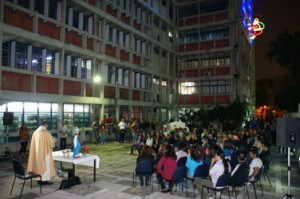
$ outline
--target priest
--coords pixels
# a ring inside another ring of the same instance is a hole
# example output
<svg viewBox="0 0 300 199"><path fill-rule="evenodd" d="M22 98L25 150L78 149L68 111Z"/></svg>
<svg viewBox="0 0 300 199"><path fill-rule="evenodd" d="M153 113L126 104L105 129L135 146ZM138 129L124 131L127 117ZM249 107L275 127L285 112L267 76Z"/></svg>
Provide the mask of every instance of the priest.
<svg viewBox="0 0 300 199"><path fill-rule="evenodd" d="M53 148L55 145L55 141L51 134L47 129L48 127L48 122L44 120L39 128L35 130L32 136L30 147L28 163L27 170L27 172L33 172L42 176L42 180L37 182L42 184L44 185L48 185L53 183L49 181L50 179L56 175L56 174L53 157L52 154Z"/></svg>

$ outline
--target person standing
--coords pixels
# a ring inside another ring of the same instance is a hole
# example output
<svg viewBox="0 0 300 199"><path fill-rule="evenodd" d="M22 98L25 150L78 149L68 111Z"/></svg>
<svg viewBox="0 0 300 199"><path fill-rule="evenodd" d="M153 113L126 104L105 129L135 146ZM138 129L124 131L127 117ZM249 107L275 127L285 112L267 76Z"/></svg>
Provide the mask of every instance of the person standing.
<svg viewBox="0 0 300 199"><path fill-rule="evenodd" d="M67 133L68 129L66 123L63 121L59 127L59 131L60 143L60 148L61 150L66 149L67 135Z"/></svg>
<svg viewBox="0 0 300 199"><path fill-rule="evenodd" d="M98 145L99 143L100 138L99 135L100 137L99 130L99 118L96 118L96 119L93 123L92 125L95 138L95 144Z"/></svg>
<svg viewBox="0 0 300 199"><path fill-rule="evenodd" d="M27 128L26 123L23 123L19 130L20 143L21 147L19 154L21 156L24 158L25 158L27 150L27 148L29 137L29 130Z"/></svg>
<svg viewBox="0 0 300 199"><path fill-rule="evenodd" d="M48 185L53 183L48 181L57 174L56 173L52 154L53 148L55 145L55 141L51 134L48 130L48 122L46 121L41 122L41 126L36 129L33 134L32 137L30 146L29 157L27 168L27 172L33 172L41 175L42 177L42 181L38 181L38 183L42 183L44 185Z"/></svg>
<svg viewBox="0 0 300 199"><path fill-rule="evenodd" d="M106 125L104 120L102 120L100 126L99 125L100 139L100 144L106 144L106 136L107 138L106 129L107 131Z"/></svg>
<svg viewBox="0 0 300 199"><path fill-rule="evenodd" d="M122 118L118 125L120 133L119 137L119 141L120 143L124 143L126 130L126 124L124 120L124 118Z"/></svg>

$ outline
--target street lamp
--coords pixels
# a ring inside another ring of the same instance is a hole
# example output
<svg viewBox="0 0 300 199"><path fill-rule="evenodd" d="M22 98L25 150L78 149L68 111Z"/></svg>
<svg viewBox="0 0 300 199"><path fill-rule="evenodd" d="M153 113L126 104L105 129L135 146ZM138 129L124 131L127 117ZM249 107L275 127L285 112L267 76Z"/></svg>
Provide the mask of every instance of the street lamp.
<svg viewBox="0 0 300 199"><path fill-rule="evenodd" d="M101 81L101 77L97 75L98 76L94 76L93 81L95 83L99 83Z"/></svg>

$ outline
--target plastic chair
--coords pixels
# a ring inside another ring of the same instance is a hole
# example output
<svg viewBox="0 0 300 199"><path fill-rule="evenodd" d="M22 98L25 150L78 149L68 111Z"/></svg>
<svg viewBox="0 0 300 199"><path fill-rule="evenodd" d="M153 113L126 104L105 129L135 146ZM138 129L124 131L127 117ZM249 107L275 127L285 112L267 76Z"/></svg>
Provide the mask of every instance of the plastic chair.
<svg viewBox="0 0 300 199"><path fill-rule="evenodd" d="M238 177L236 179L234 183L235 184L230 184L230 185L233 189L234 190L236 199L237 199L237 193L236 188L242 187L246 188L246 190L248 198L249 199L249 194L247 186L247 184L249 173L249 169L245 169L244 171L240 173Z"/></svg>
<svg viewBox="0 0 300 199"><path fill-rule="evenodd" d="M31 180L31 190L32 188L32 179L38 177L42 182L42 176L38 174L33 173L29 173L25 172L23 165L18 161L14 159L12 160L13 166L14 175L15 175L11 190L10 194L12 193L14 186L16 178L18 178L22 180L24 180L21 191L19 198L21 198L23 190L26 180ZM40 183L40 194L42 191L42 183Z"/></svg>
<svg viewBox="0 0 300 199"><path fill-rule="evenodd" d="M183 183L182 190L183 193L183 189L184 185L186 189L186 194L187 194L186 177L187 173L187 169L184 165L184 167L177 167L173 173L172 178L172 180L169 180L165 179L165 181L169 182L173 182L171 183L175 184L176 188L175 189L175 193L177 190L177 186L179 183ZM173 194L173 190L171 190L171 194Z"/></svg>
<svg viewBox="0 0 300 199"><path fill-rule="evenodd" d="M140 177L148 177L151 179L149 179L152 186L152 192L153 190L153 180L152 176L154 172L154 168L153 164L149 161L145 160L141 160L143 161L139 161L136 166L135 172L133 172L133 187L137 186L136 185L135 181L135 177L139 176Z"/></svg>
<svg viewBox="0 0 300 199"><path fill-rule="evenodd" d="M259 172L254 179L255 180L247 180L247 184L248 183L252 184L254 189L255 197L257 199L257 197L255 183L258 183L260 185L261 189L262 195L264 195L263 192L262 185L260 180L263 173L263 169L264 170L262 166L259 170Z"/></svg>
<svg viewBox="0 0 300 199"><path fill-rule="evenodd" d="M187 177L186 179L191 181L194 182L196 178L197 179L200 178L204 178L204 179L208 177L209 170L208 165L202 164L203 165L199 165L195 170L193 178L189 178ZM193 183L193 189L194 199L195 197L195 186Z"/></svg>
<svg viewBox="0 0 300 199"><path fill-rule="evenodd" d="M216 191L220 191L220 193L221 191L220 198L221 199L222 194L223 190L227 189L228 190L228 194L229 198L230 199L230 195L229 188L228 189L229 182L231 175L231 173L225 173L221 175L218 179L216 185L216 187L212 188L213 187L202 186L202 189L201 198L203 198L203 188L206 188L208 190L213 190L215 195L215 199L216 197Z"/></svg>
<svg viewBox="0 0 300 199"><path fill-rule="evenodd" d="M177 167L185 167L186 161L187 161L187 157L181 157L177 162Z"/></svg>

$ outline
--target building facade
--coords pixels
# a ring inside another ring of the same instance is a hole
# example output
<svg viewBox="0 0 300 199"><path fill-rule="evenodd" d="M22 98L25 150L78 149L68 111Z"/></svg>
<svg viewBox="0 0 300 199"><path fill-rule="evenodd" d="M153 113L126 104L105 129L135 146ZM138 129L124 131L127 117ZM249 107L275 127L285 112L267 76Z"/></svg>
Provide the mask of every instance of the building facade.
<svg viewBox="0 0 300 199"><path fill-rule="evenodd" d="M163 121L178 117L178 109L183 108L208 108L218 105L226 105L238 98L254 106L254 51L247 38L247 33L242 26L241 9L241 0L201 0L195 1L153 0L4 0L0 2L0 79L0 121L4 112L14 112L13 125L9 127L11 132L16 132L24 120L31 129L35 129L43 119L51 122L51 129L57 129L57 122L64 120L70 126L75 122L81 128L89 130L91 122L97 117L103 118L104 114L117 120L123 116L127 119L136 118L154 119ZM1 124L0 132L5 133L8 129Z"/></svg>
<svg viewBox="0 0 300 199"><path fill-rule="evenodd" d="M204 108L204 109L211 108L217 105L221 106L225 106L238 99L249 104L250 112L254 114L255 98L255 80L254 51L253 42L248 33L251 26L252 17L251 10L252 2L249 0L216 0L212 1L206 0L201 1L179 1L178 6L178 25L179 37L178 60L179 101L179 108L191 108L195 109Z"/></svg>
<svg viewBox="0 0 300 199"><path fill-rule="evenodd" d="M175 37L176 33L177 8L175 1L91 0L5 0L0 2L0 39L1 43L0 74L0 100L1 104L0 118L2 122L3 112L14 112L14 123L11 131L16 132L24 120L32 130L36 128L41 120L46 119L51 122L51 128L56 130L58 121L65 120L70 126L75 122L82 128L88 128L94 118L106 115L117 120L123 116L127 119L136 118L156 119L163 121L177 116L177 88L175 80L176 71L177 45ZM0 132L6 132L3 125ZM100 82L93 81L101 78Z"/></svg>

